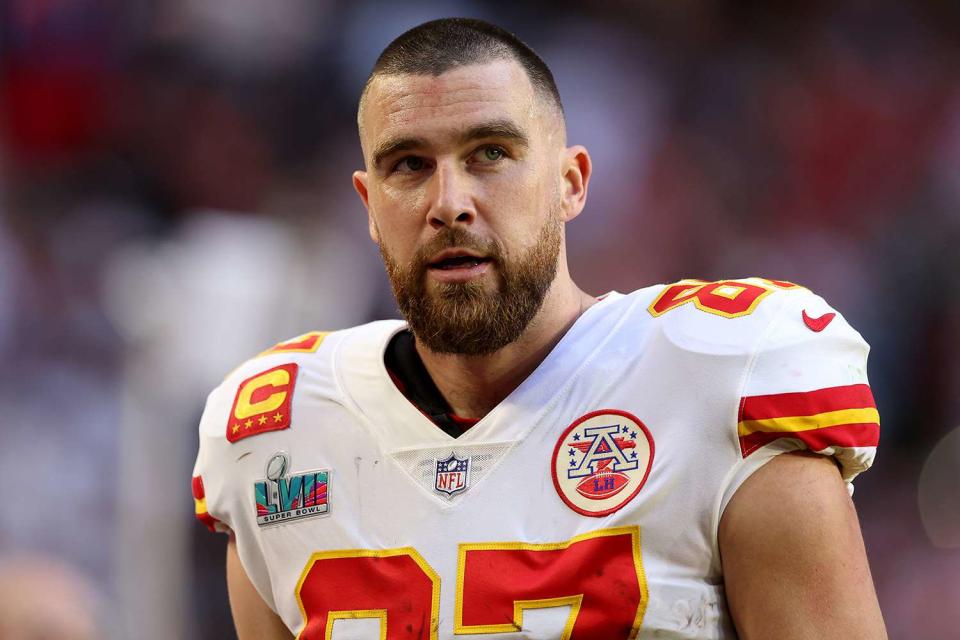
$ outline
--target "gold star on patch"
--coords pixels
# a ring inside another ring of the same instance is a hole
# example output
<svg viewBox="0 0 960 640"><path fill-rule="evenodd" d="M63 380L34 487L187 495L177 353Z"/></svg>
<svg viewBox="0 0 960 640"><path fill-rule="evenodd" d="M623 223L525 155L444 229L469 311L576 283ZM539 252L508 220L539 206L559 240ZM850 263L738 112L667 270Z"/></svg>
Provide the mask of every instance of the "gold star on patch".
<svg viewBox="0 0 960 640"><path fill-rule="evenodd" d="M248 419L247 419L244 424L247 428L249 428L251 427L253 423L252 420Z"/></svg>
<svg viewBox="0 0 960 640"><path fill-rule="evenodd" d="M241 427L241 426L238 422L237 424L233 425L232 430L234 434L238 433Z"/></svg>
<svg viewBox="0 0 960 640"><path fill-rule="evenodd" d="M265 416L261 416L258 418L258 422L260 426L265 425L267 421L267 417Z"/></svg>
<svg viewBox="0 0 960 640"><path fill-rule="evenodd" d="M273 417L274 421L277 423L281 422L283 420L283 416L282 414L278 412Z"/></svg>

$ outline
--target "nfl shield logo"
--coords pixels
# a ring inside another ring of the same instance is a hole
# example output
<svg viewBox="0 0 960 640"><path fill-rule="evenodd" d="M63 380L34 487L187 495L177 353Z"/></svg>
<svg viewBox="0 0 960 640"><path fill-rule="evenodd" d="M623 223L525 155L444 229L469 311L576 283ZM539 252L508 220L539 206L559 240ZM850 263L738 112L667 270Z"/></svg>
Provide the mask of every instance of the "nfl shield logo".
<svg viewBox="0 0 960 640"><path fill-rule="evenodd" d="M452 496L465 490L468 485L470 462L470 458L460 459L453 452L446 460L437 460L435 487L436 491Z"/></svg>

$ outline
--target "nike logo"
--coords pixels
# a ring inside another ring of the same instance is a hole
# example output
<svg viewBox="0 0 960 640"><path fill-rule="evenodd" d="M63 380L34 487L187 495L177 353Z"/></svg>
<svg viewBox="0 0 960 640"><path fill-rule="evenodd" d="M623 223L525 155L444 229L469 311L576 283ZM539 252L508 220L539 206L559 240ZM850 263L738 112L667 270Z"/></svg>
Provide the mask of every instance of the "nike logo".
<svg viewBox="0 0 960 640"><path fill-rule="evenodd" d="M821 332L830 324L837 314L832 312L827 313L819 317L815 318L810 317L804 309L802 312L802 317L804 322L808 328L815 332Z"/></svg>

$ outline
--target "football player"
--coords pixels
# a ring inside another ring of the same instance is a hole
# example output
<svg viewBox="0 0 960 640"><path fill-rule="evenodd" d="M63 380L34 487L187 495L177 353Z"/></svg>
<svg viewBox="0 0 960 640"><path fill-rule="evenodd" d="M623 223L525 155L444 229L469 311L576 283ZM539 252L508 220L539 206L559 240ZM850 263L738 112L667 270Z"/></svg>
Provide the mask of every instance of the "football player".
<svg viewBox="0 0 960 640"><path fill-rule="evenodd" d="M352 176L405 321L385 321L330 333L314 332L280 344L244 364L210 395L202 422L193 485L198 517L213 529L229 533L227 573L232 608L240 639L466 638L609 640L640 638L883 639L885 633L850 492L853 478L872 464L880 423L866 377L867 345L836 311L801 285L768 279L690 280L595 298L578 288L567 269L564 226L584 209L592 167L586 148L567 144L561 103L550 70L532 50L501 28L476 20L444 19L417 26L390 44L377 61L360 99L358 119L365 168Z"/></svg>

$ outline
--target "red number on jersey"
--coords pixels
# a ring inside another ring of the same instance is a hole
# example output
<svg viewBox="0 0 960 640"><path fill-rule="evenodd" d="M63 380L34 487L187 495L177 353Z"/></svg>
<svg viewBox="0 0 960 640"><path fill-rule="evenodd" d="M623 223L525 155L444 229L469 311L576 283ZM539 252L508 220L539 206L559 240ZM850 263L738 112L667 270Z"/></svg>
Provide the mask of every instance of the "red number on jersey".
<svg viewBox="0 0 960 640"><path fill-rule="evenodd" d="M752 279L752 281L742 280L729 280L713 282L707 282L699 280L686 280L666 287L648 307L649 312L654 316L659 316L691 301L700 310L729 318L734 318L748 315L755 310L760 301L776 289L791 289L799 286L788 282L762 279Z"/></svg>
<svg viewBox="0 0 960 640"><path fill-rule="evenodd" d="M572 608L560 640L629 640L635 638L640 629L647 602L647 590L640 554L638 527L624 527L596 532L577 537L568 542L551 544L507 543L462 544L459 549L458 574L455 617L455 633L460 634L516 633L523 628L523 610L568 605Z"/></svg>
<svg viewBox="0 0 960 640"><path fill-rule="evenodd" d="M512 543L460 544L454 620L456 634L503 633L521 631L525 609L570 605L571 611L561 640L633 640L639 632L648 598L640 551L639 528L635 526L596 531L561 543L544 544ZM331 640L336 619L379 618L381 640L438 638L440 578L414 548L381 551L363 550L320 552L313 555L304 570L297 587L297 597L305 625L297 640Z"/></svg>
<svg viewBox="0 0 960 640"><path fill-rule="evenodd" d="M297 587L297 598L306 625L297 640L330 640L335 619L376 618L380 620L382 640L400 640L428 638L437 640L440 578L417 551L409 547L391 550L353 550L314 553L306 566Z"/></svg>

